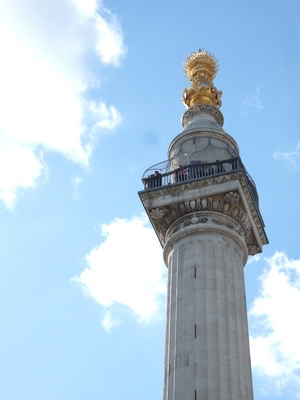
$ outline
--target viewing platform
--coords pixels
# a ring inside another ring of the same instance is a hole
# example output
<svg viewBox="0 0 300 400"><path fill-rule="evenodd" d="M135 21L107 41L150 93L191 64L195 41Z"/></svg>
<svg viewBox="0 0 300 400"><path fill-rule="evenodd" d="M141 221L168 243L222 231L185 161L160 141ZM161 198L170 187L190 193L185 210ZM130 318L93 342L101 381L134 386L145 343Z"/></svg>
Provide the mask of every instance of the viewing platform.
<svg viewBox="0 0 300 400"><path fill-rule="evenodd" d="M208 179L213 177L231 174L239 171L243 172L246 179L247 185L253 201L258 211L259 209L258 205L259 201L255 183L249 174L241 161L240 157L209 163L203 163L194 161L187 165L182 166L179 168L162 173L158 170L149 169L145 171L142 181L144 185L144 191L151 191L165 187L180 185L189 182ZM154 172L149 175L145 176L148 172Z"/></svg>

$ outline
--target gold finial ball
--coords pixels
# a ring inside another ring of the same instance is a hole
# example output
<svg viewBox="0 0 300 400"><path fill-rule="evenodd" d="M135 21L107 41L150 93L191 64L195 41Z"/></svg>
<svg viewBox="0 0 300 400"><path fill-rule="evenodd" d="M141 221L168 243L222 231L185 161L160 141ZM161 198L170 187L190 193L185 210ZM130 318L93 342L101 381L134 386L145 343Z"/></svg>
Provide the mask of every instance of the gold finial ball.
<svg viewBox="0 0 300 400"><path fill-rule="evenodd" d="M184 71L186 75L192 84L208 84L212 83L213 79L214 79L219 67L218 63L215 57L210 53L204 50L200 50L190 54L185 61L183 67L184 67Z"/></svg>

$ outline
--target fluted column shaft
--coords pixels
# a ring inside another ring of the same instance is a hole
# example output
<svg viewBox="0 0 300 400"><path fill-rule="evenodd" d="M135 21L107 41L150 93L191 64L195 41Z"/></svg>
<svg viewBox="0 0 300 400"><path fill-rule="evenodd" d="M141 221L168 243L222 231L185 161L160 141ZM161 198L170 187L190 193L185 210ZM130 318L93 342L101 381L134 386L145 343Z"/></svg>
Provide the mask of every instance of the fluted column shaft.
<svg viewBox="0 0 300 400"><path fill-rule="evenodd" d="M251 369L243 267L247 256L244 239L225 226L219 226L209 223L201 226L188 226L170 237L165 247L165 259L169 270L165 366L164 400L253 400Z"/></svg>

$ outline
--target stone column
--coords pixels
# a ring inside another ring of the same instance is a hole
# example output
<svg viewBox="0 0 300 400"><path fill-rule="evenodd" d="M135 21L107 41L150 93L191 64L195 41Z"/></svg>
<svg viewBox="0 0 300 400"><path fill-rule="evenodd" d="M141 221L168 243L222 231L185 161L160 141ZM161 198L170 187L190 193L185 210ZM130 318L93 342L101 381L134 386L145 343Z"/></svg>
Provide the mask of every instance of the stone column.
<svg viewBox="0 0 300 400"><path fill-rule="evenodd" d="M143 176L144 188L139 195L164 251L164 258L169 271L165 364L164 400L253 400L250 356L243 268L249 255L261 254L263 246L268 242L259 208L256 186L240 159L238 144L222 127L224 119L220 110L222 93L212 84L219 65L213 55L202 49L190 54L184 64L184 71L190 82L190 86L184 89L182 99L188 108L182 116L183 131L172 140L168 150L168 162L156 164L145 171ZM155 171L161 174L159 181L153 178Z"/></svg>
<svg viewBox="0 0 300 400"><path fill-rule="evenodd" d="M251 369L243 268L248 256L247 246L239 224L229 216L215 212L196 212L177 219L170 227L164 249L164 258L169 271L165 363L164 400L253 400Z"/></svg>

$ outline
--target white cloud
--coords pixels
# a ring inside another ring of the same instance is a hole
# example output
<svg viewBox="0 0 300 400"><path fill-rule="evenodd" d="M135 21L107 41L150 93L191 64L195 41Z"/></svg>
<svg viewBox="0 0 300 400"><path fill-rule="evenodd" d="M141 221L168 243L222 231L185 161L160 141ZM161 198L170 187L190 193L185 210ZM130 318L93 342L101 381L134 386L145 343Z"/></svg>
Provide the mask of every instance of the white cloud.
<svg viewBox="0 0 300 400"><path fill-rule="evenodd" d="M266 260L268 265L261 277L261 286L260 293L253 303L249 313L250 319L250 323L256 331L250 339L251 346L252 366L257 373L270 378L267 384L275 384L275 388L280 390L290 384L300 384L300 322L299 315L300 293L300 260L295 260L289 259L283 252L276 252L272 257Z"/></svg>
<svg viewBox="0 0 300 400"><path fill-rule="evenodd" d="M0 146L0 197L9 209L11 209L15 206L17 186L26 189L34 187L36 181L42 173L42 171L46 169L43 162L42 154L35 154L28 147L14 144L9 144L4 147Z"/></svg>
<svg viewBox="0 0 300 400"><path fill-rule="evenodd" d="M118 326L122 323L121 322L113 317L110 311L105 311L101 322L102 327L109 333L112 329L113 328Z"/></svg>
<svg viewBox="0 0 300 400"><path fill-rule="evenodd" d="M153 230L148 224L145 216L122 219L117 218L109 224L101 225L101 231L104 239L101 244L93 249L86 257L87 266L83 272L72 280L80 284L85 294L89 295L98 303L104 307L109 308L114 302L127 306L137 316L140 321L147 322L153 318L161 315L166 294L166 268L163 264L161 248Z"/></svg>
<svg viewBox="0 0 300 400"><path fill-rule="evenodd" d="M257 262L261 260L261 254L257 254L248 258L247 265Z"/></svg>
<svg viewBox="0 0 300 400"><path fill-rule="evenodd" d="M98 0L73 0L73 2L78 8L82 14L89 18L92 18L96 14L98 6L97 1Z"/></svg>
<svg viewBox="0 0 300 400"><path fill-rule="evenodd" d="M296 168L297 166L297 159L300 155L300 141L299 141L295 149L295 150L288 152L275 152L273 153L273 157L276 159L285 161L289 163L294 167Z"/></svg>
<svg viewBox="0 0 300 400"><path fill-rule="evenodd" d="M122 120L121 114L117 111L115 107L111 106L107 107L105 103L101 102L90 101L88 107L89 105L89 111L94 121L94 128L106 128L110 130L114 129L119 125Z"/></svg>
<svg viewBox="0 0 300 400"><path fill-rule="evenodd" d="M110 63L118 65L121 58L125 55L126 51L123 44L123 37L118 23L116 17L106 10L106 16L109 16L109 21L105 20L100 14L97 14L96 23L96 27L99 34L99 39L97 49L103 63L109 64Z"/></svg>
<svg viewBox="0 0 300 400"><path fill-rule="evenodd" d="M245 97L242 106L242 116L249 116L249 112L251 108L257 111L264 109L261 98L261 89L258 85L254 91L249 91L247 95Z"/></svg>
<svg viewBox="0 0 300 400"><path fill-rule="evenodd" d="M45 166L40 156L40 150L52 150L83 166L88 168L90 155L93 149L95 134L102 129L114 129L121 121L120 113L112 106L107 106L105 102L89 98L89 88L99 84L99 79L93 74L91 59L96 56L102 63L117 65L126 53L121 30L116 18L109 11L98 5L96 0L53 0L49 2L42 2L38 0L11 0L7 2L0 2L0 49L1 53L0 74L0 150L5 176L0 176L0 197L7 207L12 207L15 203L20 189L34 187L38 178L44 174Z"/></svg>

